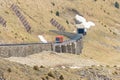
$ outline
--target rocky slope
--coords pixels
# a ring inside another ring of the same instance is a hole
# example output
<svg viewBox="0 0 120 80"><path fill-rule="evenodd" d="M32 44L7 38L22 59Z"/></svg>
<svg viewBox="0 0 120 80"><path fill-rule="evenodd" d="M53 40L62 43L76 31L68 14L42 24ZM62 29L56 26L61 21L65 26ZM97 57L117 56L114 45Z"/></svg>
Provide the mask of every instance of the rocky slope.
<svg viewBox="0 0 120 80"><path fill-rule="evenodd" d="M120 78L120 67L114 66L108 66L110 65L104 66L100 65L98 66L92 65L94 66L87 66L82 68L78 68L66 66L59 66L61 65L52 68L41 65L42 66L36 66L36 65L32 67L30 67L26 65L22 65L17 63L11 62L8 61L1 58L0 59L0 79L9 80L119 80Z"/></svg>

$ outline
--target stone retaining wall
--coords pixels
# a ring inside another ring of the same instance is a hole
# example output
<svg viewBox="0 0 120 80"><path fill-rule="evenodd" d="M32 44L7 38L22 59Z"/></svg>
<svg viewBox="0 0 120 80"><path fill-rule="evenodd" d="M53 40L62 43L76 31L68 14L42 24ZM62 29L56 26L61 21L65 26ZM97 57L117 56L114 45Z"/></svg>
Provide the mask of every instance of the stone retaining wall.
<svg viewBox="0 0 120 80"><path fill-rule="evenodd" d="M52 51L52 44L51 43L45 44L40 43L36 44L26 44L28 45L23 44L19 45L20 44L16 45L8 44L10 45L4 45L0 46L0 56L3 57L9 57L13 56L18 57L22 57L36 53L38 53L44 51Z"/></svg>
<svg viewBox="0 0 120 80"><path fill-rule="evenodd" d="M16 57L24 57L32 54L39 53L43 51L54 51L60 53L65 53L78 54L82 53L83 43L82 39L78 40L79 41L72 40L61 43L45 43L47 44L41 43L37 43L23 44L6 44L0 45L0 57L6 57L4 58L13 56Z"/></svg>

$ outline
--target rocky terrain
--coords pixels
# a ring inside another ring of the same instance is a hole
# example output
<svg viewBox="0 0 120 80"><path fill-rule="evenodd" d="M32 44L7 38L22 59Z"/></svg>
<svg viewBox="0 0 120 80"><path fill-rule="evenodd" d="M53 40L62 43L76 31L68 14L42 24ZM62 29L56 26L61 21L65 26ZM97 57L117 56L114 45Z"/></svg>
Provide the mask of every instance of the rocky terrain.
<svg viewBox="0 0 120 80"><path fill-rule="evenodd" d="M120 67L116 65L112 66L111 65L107 65L96 62L98 61L89 60L91 59L87 60L87 59L85 60L79 56L79 59L78 56L66 54L60 54L62 55L47 53L47 51L45 55L45 53L40 55L38 54L31 56L30 56L26 58L10 58L6 60L1 58L0 61L0 78L6 80L40 80L120 80ZM51 62L48 57L47 57L45 56L49 56L51 60ZM72 58L76 59L71 61ZM52 59L55 58L56 60ZM29 59L29 60L26 59L30 58ZM47 59L48 58L48 60L44 60ZM11 60L13 62L10 62ZM72 63L73 61L74 63L74 64ZM74 57L70 57L71 56L72 56ZM77 63L76 61L77 58ZM67 61L62 61L65 60ZM21 63L23 64L18 64ZM39 60L38 58L39 56ZM10 61L8 61L9 59Z"/></svg>

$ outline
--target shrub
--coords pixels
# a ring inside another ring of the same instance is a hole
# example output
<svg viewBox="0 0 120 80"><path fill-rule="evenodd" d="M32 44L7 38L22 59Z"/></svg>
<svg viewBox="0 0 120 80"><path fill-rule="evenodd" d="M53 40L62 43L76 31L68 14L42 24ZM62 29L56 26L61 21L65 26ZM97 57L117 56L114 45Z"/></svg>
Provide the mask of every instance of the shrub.
<svg viewBox="0 0 120 80"><path fill-rule="evenodd" d="M95 65L91 65L92 68L96 66Z"/></svg>
<svg viewBox="0 0 120 80"><path fill-rule="evenodd" d="M104 12L105 13L106 13L105 9Z"/></svg>
<svg viewBox="0 0 120 80"><path fill-rule="evenodd" d="M58 10L57 12L56 10L56 16L59 16L60 15Z"/></svg>
<svg viewBox="0 0 120 80"><path fill-rule="evenodd" d="M9 14L9 12L7 11L4 12L7 14Z"/></svg>
<svg viewBox="0 0 120 80"><path fill-rule="evenodd" d="M18 35L16 32L15 35Z"/></svg>
<svg viewBox="0 0 120 80"><path fill-rule="evenodd" d="M115 71L111 74L116 75L118 75L118 73L119 72Z"/></svg>
<svg viewBox="0 0 120 80"><path fill-rule="evenodd" d="M114 65L114 67L117 67L117 65Z"/></svg>
<svg viewBox="0 0 120 80"><path fill-rule="evenodd" d="M17 3L20 4L20 2Z"/></svg>
<svg viewBox="0 0 120 80"><path fill-rule="evenodd" d="M119 3L117 2L115 2L114 6L119 9Z"/></svg>
<svg viewBox="0 0 120 80"><path fill-rule="evenodd" d="M27 37L24 38L27 39Z"/></svg>
<svg viewBox="0 0 120 80"><path fill-rule="evenodd" d="M41 68L45 68L42 64L40 67Z"/></svg>
<svg viewBox="0 0 120 80"><path fill-rule="evenodd" d="M21 39L24 41L24 38Z"/></svg>
<svg viewBox="0 0 120 80"><path fill-rule="evenodd" d="M48 80L49 80L49 77L48 76L44 77Z"/></svg>
<svg viewBox="0 0 120 80"><path fill-rule="evenodd" d="M47 80L43 77L40 79L45 80Z"/></svg>
<svg viewBox="0 0 120 80"><path fill-rule="evenodd" d="M111 32L113 31L109 29L110 33Z"/></svg>
<svg viewBox="0 0 120 80"><path fill-rule="evenodd" d="M38 66L34 66L33 69L35 70L39 70L39 67Z"/></svg>
<svg viewBox="0 0 120 80"><path fill-rule="evenodd" d="M60 80L64 80L64 78L62 74L59 78Z"/></svg>
<svg viewBox="0 0 120 80"><path fill-rule="evenodd" d="M108 15L111 15L109 14L111 13L107 12Z"/></svg>
<svg viewBox="0 0 120 80"><path fill-rule="evenodd" d="M111 66L107 65L105 66L108 68Z"/></svg>
<svg viewBox="0 0 120 80"><path fill-rule="evenodd" d="M12 72L11 68L8 68L7 70L8 72Z"/></svg>
<svg viewBox="0 0 120 80"><path fill-rule="evenodd" d="M11 33L14 33L14 31L11 31Z"/></svg>
<svg viewBox="0 0 120 80"><path fill-rule="evenodd" d="M15 35L15 40L17 38Z"/></svg>
<svg viewBox="0 0 120 80"><path fill-rule="evenodd" d="M55 3L53 2L50 3L54 6L55 6Z"/></svg>
<svg viewBox="0 0 120 80"><path fill-rule="evenodd" d="M104 23L101 23L101 25L104 25Z"/></svg>
<svg viewBox="0 0 120 80"><path fill-rule="evenodd" d="M113 35L117 35L117 33L113 32Z"/></svg>
<svg viewBox="0 0 120 80"><path fill-rule="evenodd" d="M104 25L104 27L107 27L107 25Z"/></svg>
<svg viewBox="0 0 120 80"><path fill-rule="evenodd" d="M48 76L53 77L51 78L55 78L54 74L50 71L48 74Z"/></svg>
<svg viewBox="0 0 120 80"><path fill-rule="evenodd" d="M93 59L91 56L90 59Z"/></svg>
<svg viewBox="0 0 120 80"><path fill-rule="evenodd" d="M52 9L50 12L53 13Z"/></svg>
<svg viewBox="0 0 120 80"><path fill-rule="evenodd" d="M68 20L66 20L66 23L69 24Z"/></svg>

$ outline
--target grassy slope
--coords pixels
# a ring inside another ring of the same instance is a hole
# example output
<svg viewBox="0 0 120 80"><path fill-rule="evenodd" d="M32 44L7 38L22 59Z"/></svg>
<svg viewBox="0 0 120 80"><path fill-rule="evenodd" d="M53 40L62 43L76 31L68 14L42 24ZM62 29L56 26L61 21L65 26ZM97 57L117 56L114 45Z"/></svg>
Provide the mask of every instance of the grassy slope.
<svg viewBox="0 0 120 80"><path fill-rule="evenodd" d="M119 3L119 0L111 0L107 1L108 0L102 1L104 0L99 0L95 2L94 0L68 0L64 1L60 0L24 0L6 0L4 1L0 0L1 4L0 9L0 16L2 16L6 19L7 23L7 27L5 28L4 29L1 25L0 27L0 31L1 31L0 35L0 39L1 43L11 43L30 42L39 42L39 39L36 37L40 34L44 35L47 40L52 41L56 35L56 34L51 33L47 30L56 29L49 22L51 18L55 18L60 24L64 25L67 30L68 31L72 31L76 28L73 27L75 26L71 24L73 21L73 19L76 13L77 12L71 10L74 9L76 10L86 18L87 18L88 22L90 20L95 22L96 26L91 28L88 32L84 39L84 45L83 54L81 54L85 57L92 58L96 59L100 61L104 61L111 63L115 63L120 64L117 62L120 62L119 60L120 54L117 53L120 53L119 49L117 49L120 45L120 40L119 36L120 36L116 30L120 31L120 24L119 20L120 16L119 17L120 9L116 9L113 4L114 4L115 1L118 1ZM12 3L13 3L17 4L20 8L22 12L25 16L29 22L32 27L32 33L30 34L25 31L24 27L19 20L15 15L9 8ZM57 10L58 11L60 12L60 16L58 18L55 14ZM71 23L68 25L67 25L66 20L67 20ZM55 5L54 7L51 3L54 3ZM50 12L52 11L53 13Z"/></svg>

